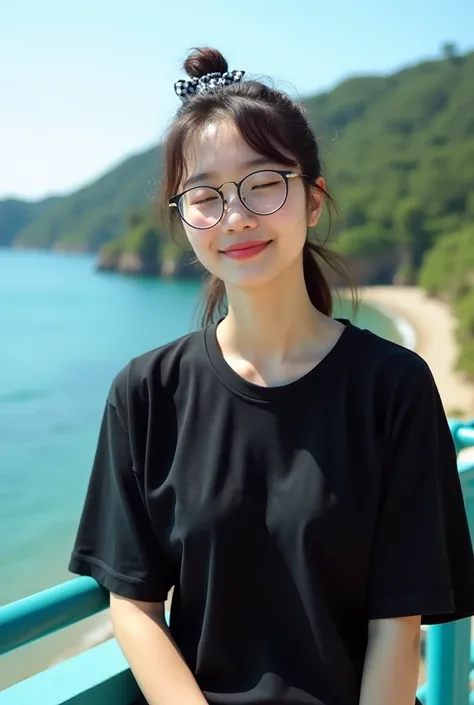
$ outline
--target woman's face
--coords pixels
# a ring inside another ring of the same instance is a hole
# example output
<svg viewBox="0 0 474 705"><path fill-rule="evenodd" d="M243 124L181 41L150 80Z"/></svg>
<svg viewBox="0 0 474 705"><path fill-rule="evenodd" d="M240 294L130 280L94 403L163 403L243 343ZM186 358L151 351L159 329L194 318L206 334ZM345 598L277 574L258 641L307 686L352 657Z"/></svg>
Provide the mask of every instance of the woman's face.
<svg viewBox="0 0 474 705"><path fill-rule="evenodd" d="M269 215L257 215L249 211L239 199L235 185L229 182L222 186L222 190L226 203L224 214L217 224L207 229L199 229L183 223L186 234L197 258L207 270L229 285L241 288L268 283L293 264L301 257L309 226L314 226L318 221L322 207L322 196L314 190L310 211L307 206L305 189L301 178L289 178L288 183L288 195L285 203L279 210ZM187 174L184 181L180 186L180 192L192 186L211 186L218 187L226 181L238 182L253 171L264 169L289 169L286 165L268 161L248 145L231 122L210 123L193 142L186 155L187 163ZM256 177L249 199L254 197L264 201L275 186L268 183L268 178ZM218 208L218 201L206 201L202 192L196 191L188 202L199 209L199 213L206 215L205 209Z"/></svg>

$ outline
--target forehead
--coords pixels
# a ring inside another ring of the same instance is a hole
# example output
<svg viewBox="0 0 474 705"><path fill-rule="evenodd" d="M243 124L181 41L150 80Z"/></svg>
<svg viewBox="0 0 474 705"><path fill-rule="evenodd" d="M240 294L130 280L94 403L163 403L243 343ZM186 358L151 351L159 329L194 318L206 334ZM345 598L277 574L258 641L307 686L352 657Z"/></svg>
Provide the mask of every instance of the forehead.
<svg viewBox="0 0 474 705"><path fill-rule="evenodd" d="M185 147L185 155L186 172L184 179L197 172L214 172L221 174L236 170L241 165L261 155L249 146L232 122L224 121L210 123L197 133L191 136Z"/></svg>

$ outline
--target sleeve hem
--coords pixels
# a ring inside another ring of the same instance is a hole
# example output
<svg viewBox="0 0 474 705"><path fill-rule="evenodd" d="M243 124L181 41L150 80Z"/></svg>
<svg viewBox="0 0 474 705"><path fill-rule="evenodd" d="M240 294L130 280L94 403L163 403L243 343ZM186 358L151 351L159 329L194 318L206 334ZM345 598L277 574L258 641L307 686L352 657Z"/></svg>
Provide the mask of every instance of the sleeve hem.
<svg viewBox="0 0 474 705"><path fill-rule="evenodd" d="M70 572L78 575L92 577L102 586L110 592L127 598L150 602L165 602L170 588L163 585L151 585L138 579L123 576L104 564L90 557L80 556L76 554L72 554L68 568Z"/></svg>
<svg viewBox="0 0 474 705"><path fill-rule="evenodd" d="M395 596L374 600L369 607L369 619L376 619L393 618L419 615L424 616L449 614L455 611L454 591L447 589L425 593L421 593L410 595L405 595Z"/></svg>

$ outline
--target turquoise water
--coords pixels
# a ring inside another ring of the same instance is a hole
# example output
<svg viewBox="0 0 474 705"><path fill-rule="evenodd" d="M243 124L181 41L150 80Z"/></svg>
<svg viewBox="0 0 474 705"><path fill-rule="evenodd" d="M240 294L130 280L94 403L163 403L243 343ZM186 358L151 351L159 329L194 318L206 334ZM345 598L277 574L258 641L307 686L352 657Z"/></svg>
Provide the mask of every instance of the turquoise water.
<svg viewBox="0 0 474 705"><path fill-rule="evenodd" d="M9 574L8 582L0 581L0 605L36 591L67 577L65 566L86 485L104 400L113 375L133 356L189 331L198 298L199 284L139 280L95 273L93 257L0 250L0 507L0 564Z"/></svg>
<svg viewBox="0 0 474 705"><path fill-rule="evenodd" d="M7 568L10 577L7 583L0 582L0 604L34 592L67 577L65 566L86 485L105 396L113 375L132 357L192 330L200 289L199 283L137 279L94 272L94 257L0 250L0 467L0 565ZM389 337L397 337L392 322L372 309L362 307L356 322Z"/></svg>
<svg viewBox="0 0 474 705"><path fill-rule="evenodd" d="M90 256L0 250L0 536L0 567L7 580L0 580L0 604L4 604L69 578L66 567L85 492L105 397L113 376L133 356L171 340L192 330L200 289L199 283L150 280L98 273L94 270L95 258ZM397 333L392 321L370 308L362 306L356 323L396 340ZM350 318L350 306L343 312Z"/></svg>

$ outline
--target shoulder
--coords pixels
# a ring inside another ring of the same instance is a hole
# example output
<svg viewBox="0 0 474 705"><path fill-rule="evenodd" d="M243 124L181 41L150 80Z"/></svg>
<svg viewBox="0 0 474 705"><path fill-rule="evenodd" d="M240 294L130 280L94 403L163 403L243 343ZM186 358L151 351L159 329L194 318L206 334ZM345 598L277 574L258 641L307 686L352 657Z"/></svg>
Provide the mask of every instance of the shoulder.
<svg viewBox="0 0 474 705"><path fill-rule="evenodd" d="M353 325L352 336L352 345L348 346L351 358L349 366L351 375L364 391L365 397L374 401L378 410L394 422L396 417L410 413L422 414L424 409L431 412L442 409L440 396L431 370L426 360L413 350L382 337L371 331Z"/></svg>
<svg viewBox="0 0 474 705"><path fill-rule="evenodd" d="M441 443L451 452L451 437L445 410L432 372L428 364L418 353L392 341L383 338L374 333L356 327L353 337L354 358L352 372L359 389L358 398L359 406L371 411L380 431L385 457L393 459L402 455L411 467L414 458L422 459L435 456Z"/></svg>
<svg viewBox="0 0 474 705"><path fill-rule="evenodd" d="M379 381L385 380L393 387L423 383L431 385L434 381L429 365L417 352L366 329L362 329L352 323L354 346L353 350L354 356L354 361L362 374Z"/></svg>
<svg viewBox="0 0 474 705"><path fill-rule="evenodd" d="M183 380L183 375L196 374L205 362L205 348L204 335L205 329L199 329L133 358L122 368L118 371L112 380L109 391L107 401L115 407L119 413L130 413L130 409L143 404L149 405L157 395L172 394Z"/></svg>

